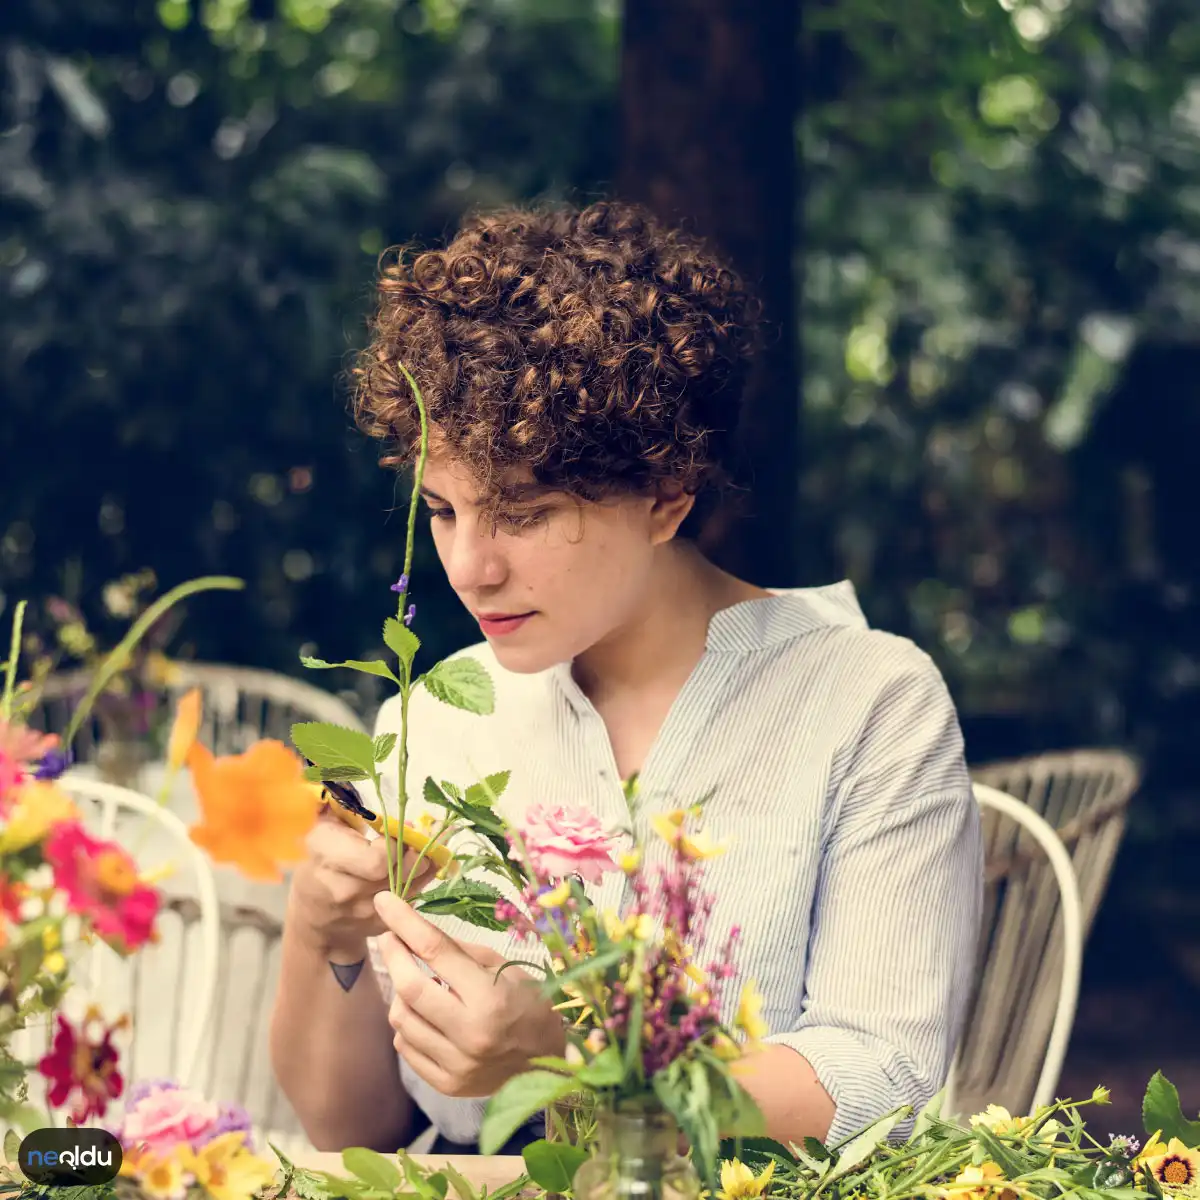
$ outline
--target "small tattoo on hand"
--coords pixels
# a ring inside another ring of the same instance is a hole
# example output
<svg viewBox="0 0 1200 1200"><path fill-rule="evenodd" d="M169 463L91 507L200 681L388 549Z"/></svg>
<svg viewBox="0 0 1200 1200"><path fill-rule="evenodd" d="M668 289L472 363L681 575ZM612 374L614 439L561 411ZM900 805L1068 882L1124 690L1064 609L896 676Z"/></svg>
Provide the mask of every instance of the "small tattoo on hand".
<svg viewBox="0 0 1200 1200"><path fill-rule="evenodd" d="M340 964L329 960L329 965L334 976L342 990L348 992L357 980L367 960L363 959L354 963L346 964Z"/></svg>

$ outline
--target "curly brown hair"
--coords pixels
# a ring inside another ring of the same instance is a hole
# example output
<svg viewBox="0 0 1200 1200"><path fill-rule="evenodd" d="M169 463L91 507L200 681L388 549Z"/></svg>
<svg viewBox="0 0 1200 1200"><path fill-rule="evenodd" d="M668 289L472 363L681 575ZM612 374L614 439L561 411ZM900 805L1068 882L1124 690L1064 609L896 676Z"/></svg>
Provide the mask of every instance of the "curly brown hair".
<svg viewBox="0 0 1200 1200"><path fill-rule="evenodd" d="M418 410L399 363L409 368L422 390L430 421L448 451L476 475L493 518L515 467L527 466L537 483L588 501L622 493L646 493L668 480L703 500L719 495L735 480L735 434L746 382L759 341L759 305L742 282L699 238L663 226L641 206L604 200L581 209L563 205L470 215L445 249L389 252L382 260L368 346L356 356L353 415L365 433L386 442L382 465L399 468L414 460L420 437Z"/></svg>

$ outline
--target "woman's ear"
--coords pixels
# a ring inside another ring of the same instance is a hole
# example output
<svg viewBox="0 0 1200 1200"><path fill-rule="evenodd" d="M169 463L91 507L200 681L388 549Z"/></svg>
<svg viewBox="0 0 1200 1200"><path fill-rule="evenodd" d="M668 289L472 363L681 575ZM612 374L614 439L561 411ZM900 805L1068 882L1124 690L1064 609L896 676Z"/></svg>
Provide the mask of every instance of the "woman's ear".
<svg viewBox="0 0 1200 1200"><path fill-rule="evenodd" d="M653 545L665 544L674 538L680 526L692 508L695 502L695 496L687 492L679 484L669 483L660 485L651 505L649 514L651 539Z"/></svg>

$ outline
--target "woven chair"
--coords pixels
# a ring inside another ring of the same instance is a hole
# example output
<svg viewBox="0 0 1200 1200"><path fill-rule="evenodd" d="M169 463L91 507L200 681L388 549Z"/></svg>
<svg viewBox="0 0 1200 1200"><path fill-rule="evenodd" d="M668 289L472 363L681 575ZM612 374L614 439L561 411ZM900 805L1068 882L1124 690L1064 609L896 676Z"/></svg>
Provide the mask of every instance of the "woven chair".
<svg viewBox="0 0 1200 1200"><path fill-rule="evenodd" d="M181 694L198 687L204 696L201 739L216 754L240 753L260 737L273 738L289 744L291 723L307 720L326 721L365 731L365 724L352 707L342 699L308 682L271 671L220 664L180 662L175 678L155 696L155 706L146 714L150 723L167 722ZM38 707L30 717L31 724L48 732L61 732L66 728L71 712L90 679L83 671L53 675L45 684ZM94 761L104 731L94 717L82 725L73 746L77 761Z"/></svg>
<svg viewBox="0 0 1200 1200"><path fill-rule="evenodd" d="M1069 1032L1061 1029L1063 977L1071 968L1059 918L1062 912L1059 886L1044 850L1022 827L998 812L983 812L985 847L985 901L974 992L969 1001L965 1030L955 1067L954 1112L969 1115L990 1103L1002 1104L1015 1114L1029 1112L1056 1087ZM1127 807L1141 776L1135 760L1118 751L1077 750L990 764L972 770L974 783L1012 796L1054 829L1073 866L1080 898L1081 939L1084 945L1102 898L1125 825Z"/></svg>

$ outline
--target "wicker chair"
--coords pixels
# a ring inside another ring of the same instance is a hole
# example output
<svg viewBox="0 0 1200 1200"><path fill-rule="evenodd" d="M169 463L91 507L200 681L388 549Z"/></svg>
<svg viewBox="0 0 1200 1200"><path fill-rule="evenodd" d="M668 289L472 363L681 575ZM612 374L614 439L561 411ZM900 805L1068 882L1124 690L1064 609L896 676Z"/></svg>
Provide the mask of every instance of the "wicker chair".
<svg viewBox="0 0 1200 1200"><path fill-rule="evenodd" d="M200 688L205 704L201 738L215 754L240 753L261 736L288 742L291 723L304 720L328 721L364 731L364 722L346 701L309 683L271 671L220 664L180 662L176 677L156 697L156 705L147 715L151 722L167 718L181 694L193 688ZM43 690L38 708L31 716L30 723L49 732L61 732L66 728L71 711L89 680L83 672L72 672L50 677ZM83 723L73 746L78 761L94 761L102 738L103 730L94 718Z"/></svg>
<svg viewBox="0 0 1200 1200"><path fill-rule="evenodd" d="M1027 833L997 812L985 811L985 903L976 980L955 1071L955 1111L973 1113L989 1103L1000 1103L1014 1113L1027 1113L1042 1097L1036 1093L1046 1059L1061 1048L1052 1045L1052 1032L1060 1007L1065 948L1059 920L1060 893L1048 859ZM1127 807L1141 780L1138 764L1122 751L1076 750L990 764L971 770L974 781L1017 798L1055 830L1070 857L1078 883L1085 943L1106 887L1125 824Z"/></svg>

